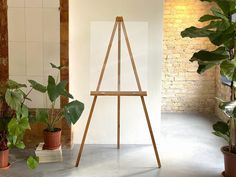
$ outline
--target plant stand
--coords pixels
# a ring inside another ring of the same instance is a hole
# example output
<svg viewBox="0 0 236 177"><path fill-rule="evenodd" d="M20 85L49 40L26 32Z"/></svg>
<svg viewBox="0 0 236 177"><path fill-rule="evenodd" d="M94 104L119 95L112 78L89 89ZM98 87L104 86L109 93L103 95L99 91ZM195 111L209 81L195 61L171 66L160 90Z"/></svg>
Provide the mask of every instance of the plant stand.
<svg viewBox="0 0 236 177"><path fill-rule="evenodd" d="M78 167L80 161L84 146L87 134L91 120L92 116L98 96L116 96L117 98L117 110L118 108L117 115L117 147L119 150L120 146L120 98L123 96L139 96L141 99L142 104L150 134L156 158L157 164L160 169L161 165L161 164L157 149L156 144L151 125L145 101L144 96L148 96L146 91L142 91L136 67L130 45L127 32L126 29L123 19L123 17L116 17L116 19L110 40L101 72L96 91L91 91L90 95L94 97L87 122L82 141L75 166ZM112 44L117 28L118 28L118 74L117 91L100 91L100 87L103 77L108 59ZM123 32L128 50L131 61L132 66L135 76L136 82L138 87L138 91L120 91L120 85L121 65L121 27L123 30Z"/></svg>

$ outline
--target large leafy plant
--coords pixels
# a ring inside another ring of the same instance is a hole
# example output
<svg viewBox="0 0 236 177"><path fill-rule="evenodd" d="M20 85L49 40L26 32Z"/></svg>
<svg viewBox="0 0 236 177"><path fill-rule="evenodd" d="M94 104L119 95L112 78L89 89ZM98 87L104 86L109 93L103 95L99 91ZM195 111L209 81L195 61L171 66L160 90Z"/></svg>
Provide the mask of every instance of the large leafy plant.
<svg viewBox="0 0 236 177"><path fill-rule="evenodd" d="M203 23L203 27L199 28L194 26L188 28L181 32L181 37L200 38L208 38L211 43L216 46L216 49L211 51L205 49L195 52L190 60L192 62L198 62L198 67L197 72L200 74L204 73L207 70L215 66L219 66L220 72L222 77L227 80L222 83L231 88L231 99L227 102L219 99L220 103L219 106L222 111L228 116L228 120L226 123L222 121L218 122L212 126L215 130L214 134L223 138L229 143L229 148L230 152L236 153L236 110L234 109L236 105L234 99L235 101L235 93L236 71L236 60L235 51L236 49L235 44L236 24L233 20L233 16L236 12L236 0L200 0L202 1L206 1L213 4L209 14L204 15L198 20Z"/></svg>
<svg viewBox="0 0 236 177"><path fill-rule="evenodd" d="M46 124L47 128L47 130L52 132L56 130L56 123L62 119L65 118L69 124L73 123L74 124L77 122L81 115L84 109L84 104L77 100L72 101L67 104L62 108L56 111L55 109L55 105L57 100L60 99L60 96L69 97L67 98L73 99L73 97L66 89L67 83L69 83L65 80L63 80L59 81L59 72L56 78L50 75L48 77L48 81L46 86L41 84L38 82L33 80L29 80L29 84L30 83L32 88L39 92L47 94L48 97L51 103L50 105L50 109L37 109L36 114L36 119L40 122ZM52 68L56 69L59 71L64 67L60 66L57 66L51 63Z"/></svg>
<svg viewBox="0 0 236 177"><path fill-rule="evenodd" d="M2 146L3 150L16 147L16 148L23 149L25 148L25 143L24 145L23 139L26 129L30 129L29 118L29 113L28 108L25 104L25 100L29 99L28 96L31 91L31 90L26 94L22 89L27 87L25 86L27 85L18 83L12 80L9 80L9 81L3 84L1 84L1 93L0 91L1 97L0 96L1 106L1 120L0 125L1 129L0 138L0 146ZM28 166L32 169L36 167L38 163L38 159L35 157L30 156L27 161ZM7 142L7 147L6 145Z"/></svg>

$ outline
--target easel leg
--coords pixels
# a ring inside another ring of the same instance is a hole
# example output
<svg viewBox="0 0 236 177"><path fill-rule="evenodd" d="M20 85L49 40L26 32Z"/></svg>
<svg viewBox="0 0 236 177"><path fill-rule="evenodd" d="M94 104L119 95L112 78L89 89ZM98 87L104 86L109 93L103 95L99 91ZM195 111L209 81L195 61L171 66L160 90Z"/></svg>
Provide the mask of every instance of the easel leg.
<svg viewBox="0 0 236 177"><path fill-rule="evenodd" d="M142 95L141 98L142 103L146 118L150 134L154 150L157 162L159 168L161 168L161 164L158 152L156 145L155 139L153 133L149 117L145 102L144 98Z"/></svg>
<svg viewBox="0 0 236 177"><path fill-rule="evenodd" d="M91 120L95 105L97 98L97 96L94 96L94 97L90 111L88 119L84 133L81 145L80 144L80 149L78 155L75 167L78 167L82 153L84 146L84 145L86 138L88 130Z"/></svg>
<svg viewBox="0 0 236 177"><path fill-rule="evenodd" d="M118 96L117 112L117 149L120 149L120 96Z"/></svg>

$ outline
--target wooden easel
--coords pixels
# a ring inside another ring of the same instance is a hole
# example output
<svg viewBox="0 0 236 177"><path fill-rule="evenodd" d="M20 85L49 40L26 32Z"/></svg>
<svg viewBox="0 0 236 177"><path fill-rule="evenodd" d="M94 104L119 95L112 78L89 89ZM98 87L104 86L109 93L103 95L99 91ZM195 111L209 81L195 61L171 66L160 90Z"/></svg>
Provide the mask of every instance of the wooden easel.
<svg viewBox="0 0 236 177"><path fill-rule="evenodd" d="M124 22L123 17L116 17L116 19L108 47L100 76L96 90L97 91L91 91L90 95L94 97L85 129L82 141L75 166L78 167L81 157L86 138L89 127L94 109L96 101L98 96L117 96L117 107L118 111L117 112L117 147L119 150L120 146L120 97L123 96L140 96L145 115L149 130L154 150L157 162L158 167L161 168L161 164L153 133L149 117L144 98L144 96L148 96L146 91L142 91L141 86L138 75L134 60L133 54L132 53L128 36ZM108 59L117 27L118 27L118 75L117 90L119 91L100 91L100 87L103 77ZM131 61L132 66L139 91L120 91L120 85L121 65L121 29L122 27L125 38L126 43Z"/></svg>

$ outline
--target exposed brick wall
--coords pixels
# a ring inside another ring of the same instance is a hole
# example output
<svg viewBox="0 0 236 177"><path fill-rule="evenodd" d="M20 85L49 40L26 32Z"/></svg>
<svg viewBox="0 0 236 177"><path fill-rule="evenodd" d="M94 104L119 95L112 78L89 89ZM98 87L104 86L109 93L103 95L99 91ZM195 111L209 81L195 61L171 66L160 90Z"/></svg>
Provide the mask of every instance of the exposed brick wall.
<svg viewBox="0 0 236 177"><path fill-rule="evenodd" d="M0 82L5 82L8 78L8 32L7 15L7 0L0 0Z"/></svg>
<svg viewBox="0 0 236 177"><path fill-rule="evenodd" d="M62 70L60 74L60 78L63 80L68 80L69 82L69 0L60 0L60 46L60 58L61 65L66 66L66 68ZM64 142L64 146L70 149L73 143L72 129L71 126L68 125L64 119L61 123L62 130L62 141ZM63 107L64 105L68 103L69 99L64 97L61 97L61 106ZM69 83L67 86L67 91L69 91Z"/></svg>
<svg viewBox="0 0 236 177"><path fill-rule="evenodd" d="M213 114L215 110L216 81L216 72L213 68L202 75L196 74L197 67L197 63L191 63L189 60L194 52L201 49L208 49L212 47L207 39L197 39L181 38L180 32L186 28L192 26L198 26L202 25L198 21L199 17L209 11L210 7L208 3L204 3L199 0L165 0L164 7L164 57L163 62L162 85L162 112L200 112L208 114Z"/></svg>

